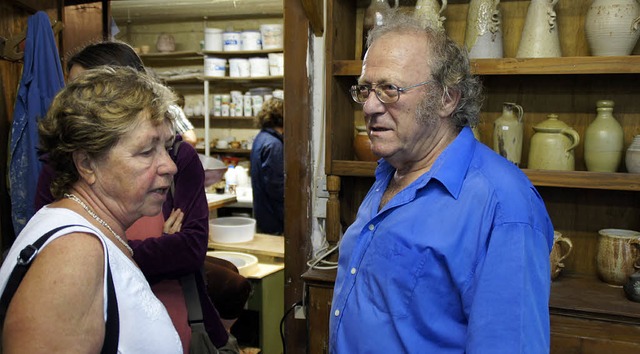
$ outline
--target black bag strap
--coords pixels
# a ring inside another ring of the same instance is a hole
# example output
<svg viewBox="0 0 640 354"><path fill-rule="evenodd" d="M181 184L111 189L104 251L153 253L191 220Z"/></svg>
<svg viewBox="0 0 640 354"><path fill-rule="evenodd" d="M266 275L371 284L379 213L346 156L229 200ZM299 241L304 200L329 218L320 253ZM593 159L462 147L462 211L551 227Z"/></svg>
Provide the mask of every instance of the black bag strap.
<svg viewBox="0 0 640 354"><path fill-rule="evenodd" d="M3 327L7 311L10 303L16 291L38 253L40 249L50 237L62 229L73 226L83 226L81 225L64 225L56 228L48 232L31 244L26 246L20 253L18 257L17 263L9 277L6 287L0 299L0 327ZM105 326L105 336L103 346L101 353L106 354L113 354L117 353L119 334L119 318L117 301L107 252L107 320Z"/></svg>
<svg viewBox="0 0 640 354"><path fill-rule="evenodd" d="M182 287L185 299L185 301L188 313L188 321L190 325L197 323L203 323L203 315L201 305L197 288L195 281L195 273L190 273L180 278L180 283Z"/></svg>

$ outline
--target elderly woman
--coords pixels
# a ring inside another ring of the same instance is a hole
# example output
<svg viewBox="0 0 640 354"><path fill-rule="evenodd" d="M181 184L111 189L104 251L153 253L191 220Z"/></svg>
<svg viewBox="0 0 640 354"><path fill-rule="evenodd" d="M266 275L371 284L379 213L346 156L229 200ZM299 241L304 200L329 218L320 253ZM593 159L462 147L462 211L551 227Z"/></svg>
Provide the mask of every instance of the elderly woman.
<svg viewBox="0 0 640 354"><path fill-rule="evenodd" d="M159 214L166 198L176 167L167 151L173 144L172 120L164 114L174 97L169 90L144 74L130 68L112 68L103 67L84 72L56 96L46 117L40 124L41 147L57 171L51 189L56 201L37 212L18 237L0 270L0 289L4 291L9 273L14 269L19 251L47 232L59 226L72 225L54 234L39 252L8 307L4 324L2 342L4 353L98 353L105 344L118 335L117 349L119 353L182 353L181 342L162 303L154 296L142 273L133 261L133 252L127 243L125 230L139 218ZM107 312L114 304L118 308L119 330L116 335L106 327ZM117 305L108 301L107 272L111 274Z"/></svg>

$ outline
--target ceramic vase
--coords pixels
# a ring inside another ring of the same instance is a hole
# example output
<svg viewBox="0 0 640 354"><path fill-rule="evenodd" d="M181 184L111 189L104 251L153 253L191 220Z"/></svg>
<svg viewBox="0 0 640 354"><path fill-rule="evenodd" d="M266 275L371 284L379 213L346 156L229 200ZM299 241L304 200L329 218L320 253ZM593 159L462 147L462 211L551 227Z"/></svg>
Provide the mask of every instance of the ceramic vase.
<svg viewBox="0 0 640 354"><path fill-rule="evenodd" d="M625 162L628 173L640 173L640 135L636 135L633 140L630 146L627 148L625 156Z"/></svg>
<svg viewBox="0 0 640 354"><path fill-rule="evenodd" d="M362 126L356 127L357 132L355 136L353 145L355 153L357 159L361 161L376 161L380 158L373 154L371 148L371 142L368 136L366 131L366 127Z"/></svg>
<svg viewBox="0 0 640 354"><path fill-rule="evenodd" d="M493 132L493 150L519 167L521 160L523 137L523 108L515 103L504 102L502 115L495 120Z"/></svg>
<svg viewBox="0 0 640 354"><path fill-rule="evenodd" d="M369 31L376 26L384 24L386 14L391 8L387 0L371 0L370 5L366 9L364 15L363 23L362 44L362 53L361 57L363 58L366 52L367 46L367 38ZM394 4L393 8L396 9L399 5L399 0L394 0Z"/></svg>
<svg viewBox="0 0 640 354"><path fill-rule="evenodd" d="M166 53L175 51L176 44L175 43L175 38L170 34L164 33L162 33L158 36L156 44L156 48L158 52Z"/></svg>
<svg viewBox="0 0 640 354"><path fill-rule="evenodd" d="M558 0L531 0L528 9L516 57L521 58L562 57L556 15L553 7L557 4Z"/></svg>
<svg viewBox="0 0 640 354"><path fill-rule="evenodd" d="M595 120L586 128L584 139L584 155L587 171L608 172L616 172L621 162L623 150L623 131L622 127L612 115L614 106L614 102L610 100L601 100L596 102L597 110L597 114Z"/></svg>
<svg viewBox="0 0 640 354"><path fill-rule="evenodd" d="M447 0L417 0L416 5L414 11L414 16L419 19L422 23L424 27L430 27L439 29L444 31L444 21L447 19L443 16L441 16L442 12L446 9L447 5Z"/></svg>
<svg viewBox="0 0 640 354"><path fill-rule="evenodd" d="M588 10L585 20L585 33L592 55L597 56L621 56L630 55L640 35L640 5L637 0L594 0Z"/></svg>
<svg viewBox="0 0 640 354"><path fill-rule="evenodd" d="M502 20L499 5L500 0L471 0L468 10L467 19L467 25L465 35L465 45L469 53L469 58L503 58L502 29Z"/></svg>
<svg viewBox="0 0 640 354"><path fill-rule="evenodd" d="M531 139L528 160L528 168L533 169L556 170L572 171L575 170L575 163L574 150L580 142L580 138L577 132L565 123L559 120L557 114L549 114L548 119L533 127L535 132Z"/></svg>
<svg viewBox="0 0 640 354"><path fill-rule="evenodd" d="M603 229L599 231L596 258L596 267L597 273L600 279L608 284L622 287L627 281L629 276L640 269L640 232L631 230L617 229Z"/></svg>

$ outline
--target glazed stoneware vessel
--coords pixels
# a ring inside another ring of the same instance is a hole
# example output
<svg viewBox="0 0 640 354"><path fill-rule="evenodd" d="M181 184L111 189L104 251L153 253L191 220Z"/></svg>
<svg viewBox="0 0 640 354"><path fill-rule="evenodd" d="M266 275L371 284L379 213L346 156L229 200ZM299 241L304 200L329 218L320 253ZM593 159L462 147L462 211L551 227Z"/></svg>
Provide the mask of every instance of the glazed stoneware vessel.
<svg viewBox="0 0 640 354"><path fill-rule="evenodd" d="M630 55L640 35L640 5L637 0L594 0L587 12L585 20L585 33L592 55L597 56L623 56Z"/></svg>
<svg viewBox="0 0 640 354"><path fill-rule="evenodd" d="M441 15L447 6L447 0L417 0L416 5L414 11L414 16L420 20L425 27L430 27L439 29L444 30L444 21L447 19Z"/></svg>
<svg viewBox="0 0 640 354"><path fill-rule="evenodd" d="M533 169L558 170L573 171L575 168L575 163L574 150L580 142L580 138L577 132L565 123L559 120L557 114L550 114L546 120L533 127L535 132L531 139L528 161L528 168Z"/></svg>
<svg viewBox="0 0 640 354"><path fill-rule="evenodd" d="M640 232L631 230L619 229L601 229L599 233L597 248L596 263L596 267L599 278L606 283L615 286L623 286L628 280L629 276L640 269Z"/></svg>
<svg viewBox="0 0 640 354"><path fill-rule="evenodd" d="M562 236L561 232L554 231L554 243L550 255L551 277L552 280L556 279L564 267L564 263L561 262L568 257L571 253L573 246L571 240L567 238Z"/></svg>
<svg viewBox="0 0 640 354"><path fill-rule="evenodd" d="M613 115L614 101L610 100L600 100L596 102L597 110L597 114L595 119L590 123L585 132L584 141L584 153L585 163L588 171L605 172L616 172L622 160L624 139L622 126L618 122Z"/></svg>
<svg viewBox="0 0 640 354"><path fill-rule="evenodd" d="M559 38L556 14L553 7L557 4L558 0L531 0L527 13L523 30L521 34L521 38L516 56L518 58L529 58L558 57L562 56Z"/></svg>
<svg viewBox="0 0 640 354"><path fill-rule="evenodd" d="M493 138L493 150L519 167L521 160L523 138L523 108L519 105L515 103L505 102L503 105L503 111L501 116L494 121Z"/></svg>
<svg viewBox="0 0 640 354"><path fill-rule="evenodd" d="M502 23L501 13L499 9L500 0L470 0L467 18L467 25L465 33L465 45L469 53L469 58L503 58Z"/></svg>

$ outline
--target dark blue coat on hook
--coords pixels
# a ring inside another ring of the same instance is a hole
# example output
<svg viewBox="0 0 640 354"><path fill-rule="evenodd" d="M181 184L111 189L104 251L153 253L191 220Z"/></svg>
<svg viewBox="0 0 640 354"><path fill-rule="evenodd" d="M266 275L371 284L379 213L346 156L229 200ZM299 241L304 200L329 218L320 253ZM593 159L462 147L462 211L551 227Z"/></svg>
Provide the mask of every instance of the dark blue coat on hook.
<svg viewBox="0 0 640 354"><path fill-rule="evenodd" d="M53 98L64 85L64 77L54 36L49 17L45 12L39 11L28 19L23 71L14 110L13 123L11 131L9 177L12 208L12 218L15 234L18 235L26 223L34 213L34 197L41 165L37 155L38 137L38 121L44 117Z"/></svg>

